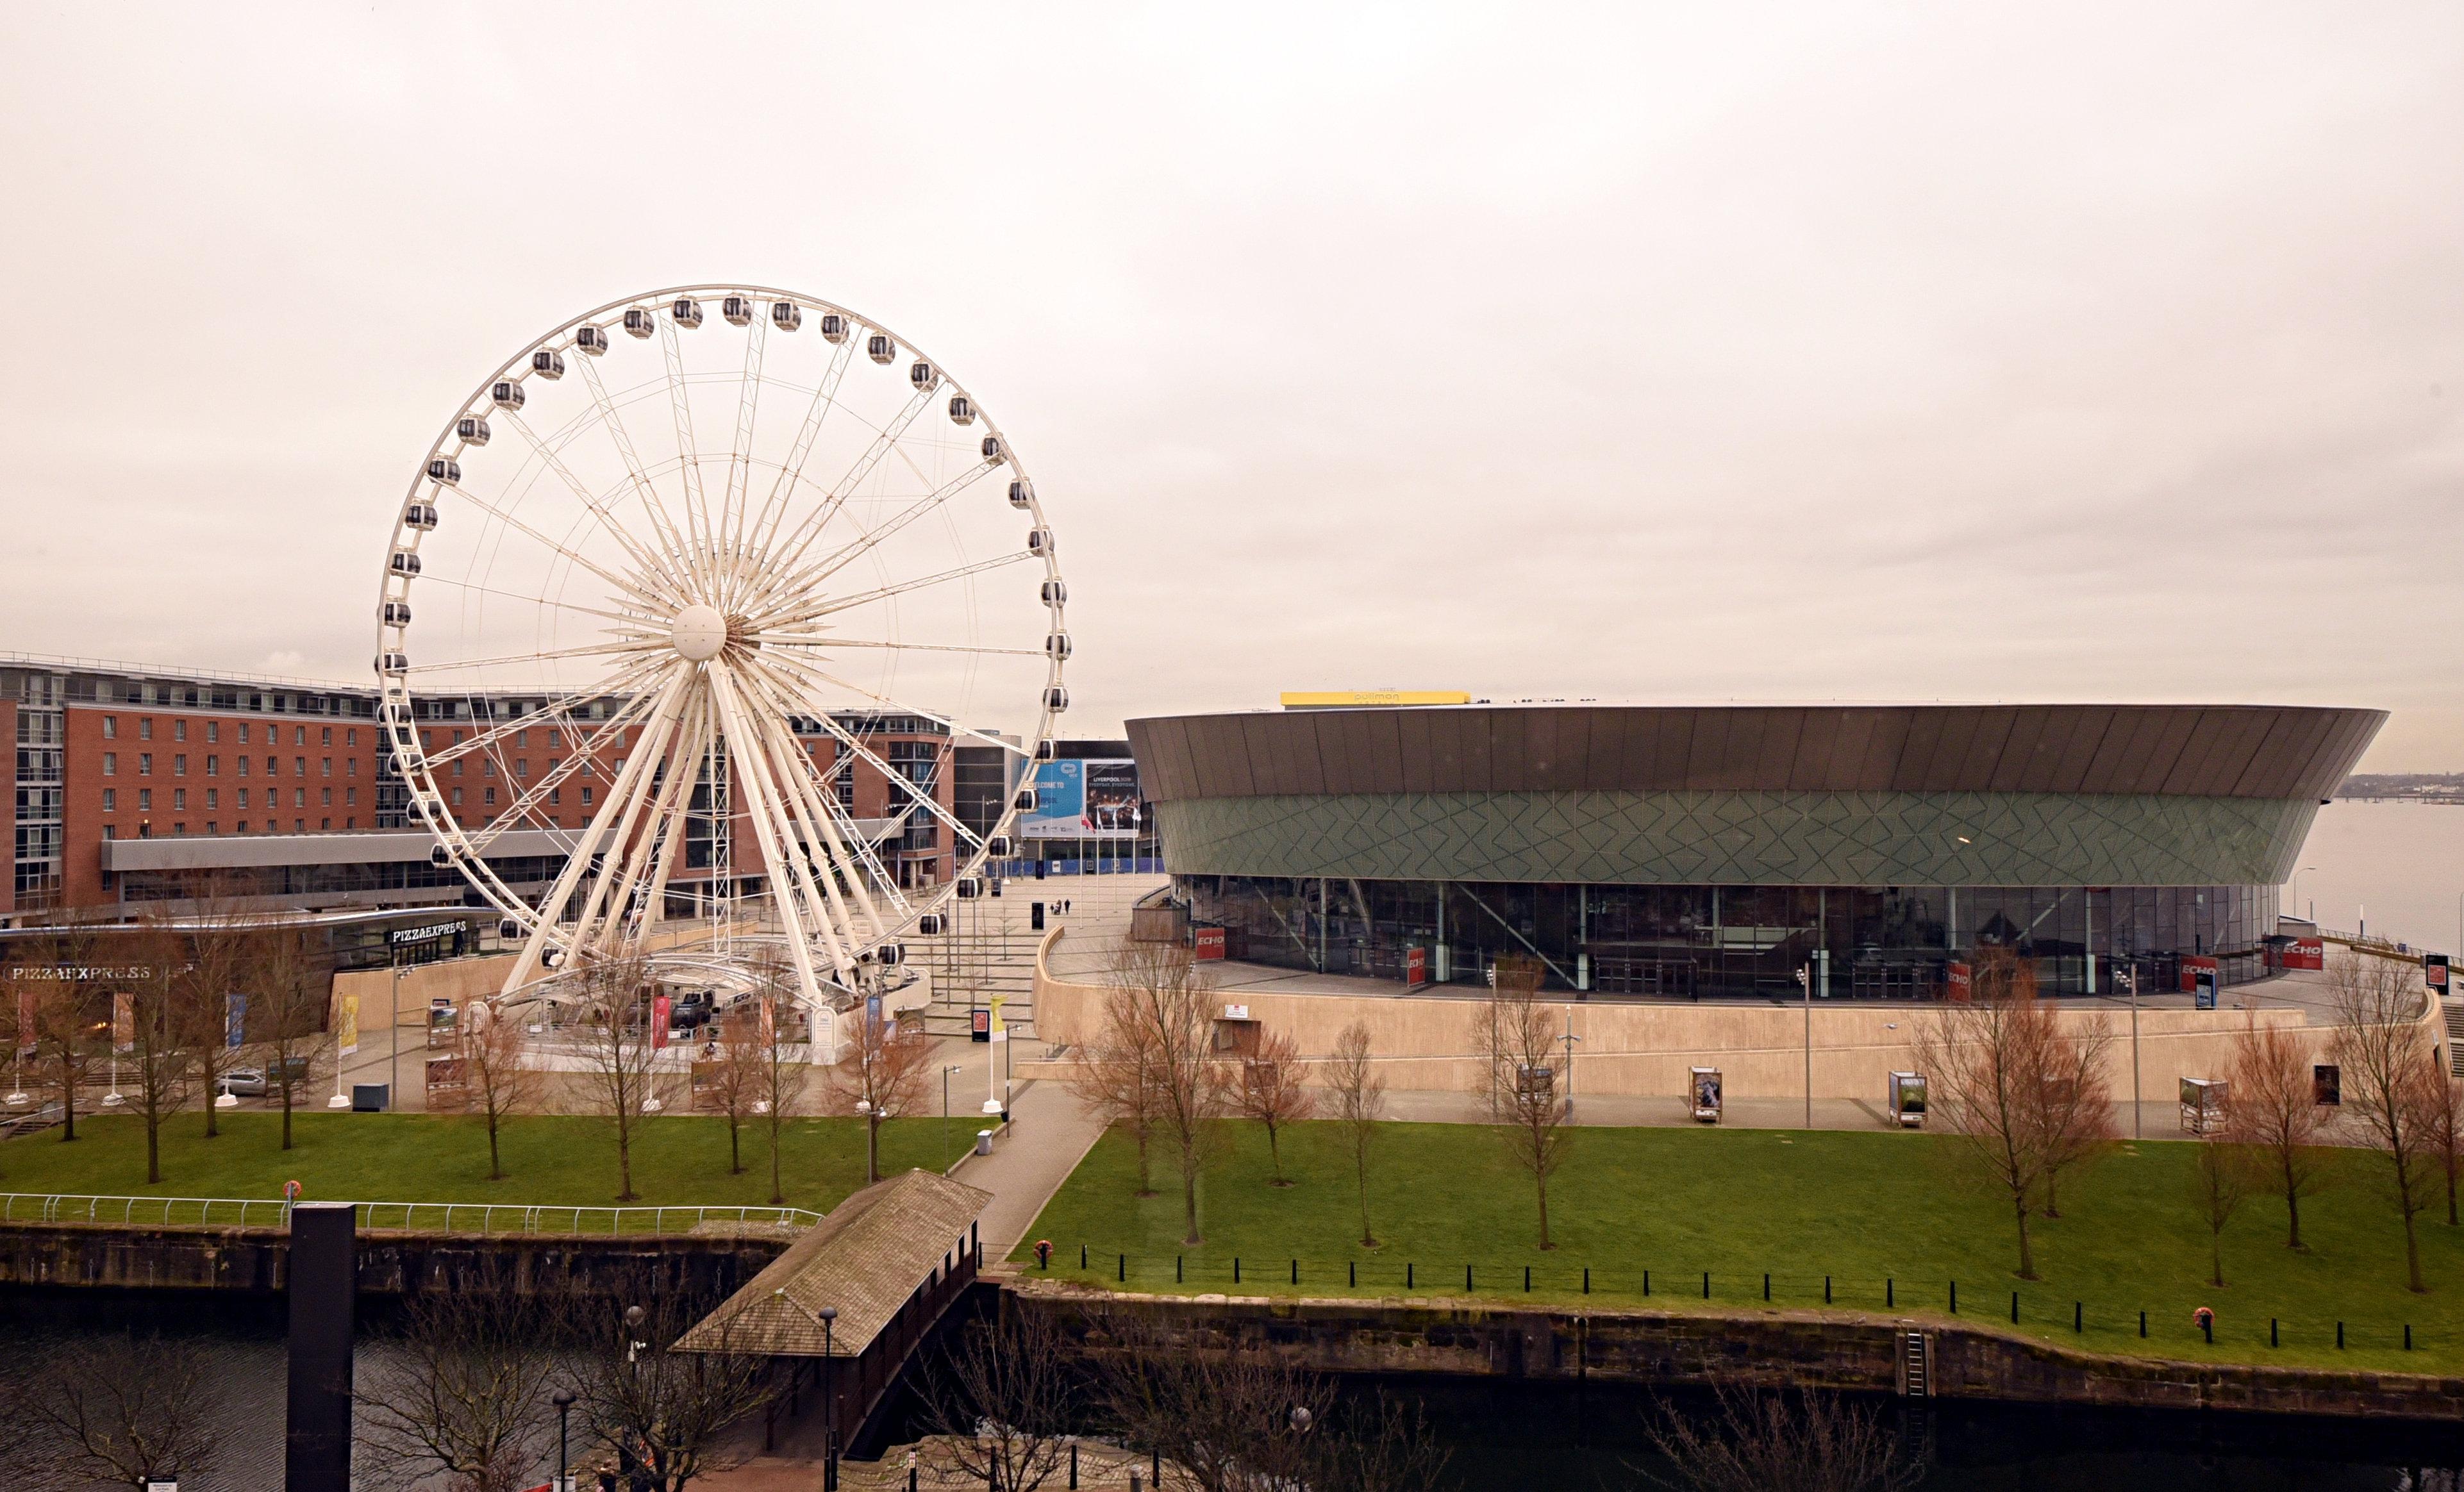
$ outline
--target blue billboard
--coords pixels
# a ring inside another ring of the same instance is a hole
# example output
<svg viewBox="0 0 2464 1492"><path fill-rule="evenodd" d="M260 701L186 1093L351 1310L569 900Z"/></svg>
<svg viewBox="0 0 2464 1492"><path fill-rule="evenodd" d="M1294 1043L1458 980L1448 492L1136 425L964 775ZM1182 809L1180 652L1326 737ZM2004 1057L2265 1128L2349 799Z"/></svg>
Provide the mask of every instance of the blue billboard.
<svg viewBox="0 0 2464 1492"><path fill-rule="evenodd" d="M1038 763L1032 780L1036 796L1035 809L1021 813L1015 832L1023 839L1136 838L1141 826L1142 803L1134 761L1128 759L1092 759L1066 758Z"/></svg>

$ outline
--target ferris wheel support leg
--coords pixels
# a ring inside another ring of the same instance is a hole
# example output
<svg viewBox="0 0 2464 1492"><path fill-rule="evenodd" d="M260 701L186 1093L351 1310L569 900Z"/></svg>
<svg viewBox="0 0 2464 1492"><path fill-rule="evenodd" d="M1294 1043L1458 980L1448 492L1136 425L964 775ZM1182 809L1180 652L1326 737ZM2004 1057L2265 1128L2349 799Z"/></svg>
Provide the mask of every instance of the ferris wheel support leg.
<svg viewBox="0 0 2464 1492"><path fill-rule="evenodd" d="M621 918L628 913L628 903L625 900L641 882L646 866L652 867L652 880L641 921L646 925L664 920L664 895L672 845L681 837L673 832L677 799L691 779L690 775L671 770L662 783L648 819L632 839L615 906ZM695 694L682 717L675 739L680 749L690 743L696 753L708 731L708 706L706 694Z"/></svg>
<svg viewBox="0 0 2464 1492"><path fill-rule="evenodd" d="M784 889L777 878L785 859L771 842L773 824L759 803L750 817L759 848L773 878L774 889L783 889L783 894L774 894L808 1012L824 1005L807 941L792 889ZM722 729L749 743L758 738L756 732L746 728L730 682L724 673L713 673L714 700ZM759 770L747 774L751 795L758 799L761 796Z"/></svg>
<svg viewBox="0 0 2464 1492"><path fill-rule="evenodd" d="M879 885L885 894L896 900L895 881L856 829L838 810L833 791L821 803L833 857L860 873L850 875L850 887L878 938L887 936L891 925L870 894L870 885ZM816 696L810 704L797 706L798 691L793 683L765 669L764 675L791 709L815 713L826 732L860 757L871 756L830 717L825 703ZM890 775L876 757L871 757L877 768Z"/></svg>
<svg viewBox="0 0 2464 1492"><path fill-rule="evenodd" d="M807 843L824 849L832 867L824 881L828 898L837 919L852 942L868 937L839 890L837 868L856 864L830 825L828 814L821 808L818 766L789 734L786 770L793 789L799 819L806 824ZM753 678L788 717L810 709L802 705L768 673L757 671ZM889 928L864 890L861 873L850 878L859 904L874 942L887 938Z"/></svg>
<svg viewBox="0 0 2464 1492"><path fill-rule="evenodd" d="M562 911L607 833L612 819L629 816L638 801L640 782L649 773L656 752L638 748L611 788L609 803L592 820L540 908L539 920L506 979L507 994L535 979L540 972L541 958ZM641 740L646 749L671 730L688 675L680 674L669 681ZM582 930L577 928L573 946L579 948Z"/></svg>
<svg viewBox="0 0 2464 1492"><path fill-rule="evenodd" d="M851 974L862 936L839 900L834 877L826 872L817 878L808 853L803 848L798 833L803 809L796 800L793 762L803 759L801 747L781 721L764 717L756 722L762 734L760 754L755 758L756 769L762 774L761 791L771 810L772 830L787 859L795 886L801 889L829 945L833 964L843 980Z"/></svg>

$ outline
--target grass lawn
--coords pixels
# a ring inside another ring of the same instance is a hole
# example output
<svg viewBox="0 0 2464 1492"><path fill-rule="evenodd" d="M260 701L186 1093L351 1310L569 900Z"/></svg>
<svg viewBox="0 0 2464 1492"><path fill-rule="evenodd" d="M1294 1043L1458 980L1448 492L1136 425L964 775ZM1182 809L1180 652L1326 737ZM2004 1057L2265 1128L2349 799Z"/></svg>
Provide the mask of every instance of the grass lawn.
<svg viewBox="0 0 2464 1492"><path fill-rule="evenodd" d="M501 1137L506 1180L489 1181L485 1121L469 1116L312 1112L295 1115L295 1149L280 1151L278 1113L243 1111L221 1116L222 1136L207 1141L200 1113L183 1113L164 1128L162 1185L145 1184L143 1126L135 1116L78 1117L77 1141L61 1144L58 1130L0 1143L0 1193L279 1198L285 1179L298 1179L307 1199L611 1205L616 1199L619 1174L611 1126L590 1117L525 1116L506 1121ZM718 1117L676 1115L647 1119L632 1149L634 1185L641 1205L765 1204L770 1197L766 1130L747 1126L740 1136L745 1172L731 1175L726 1127ZM781 1152L781 1178L788 1204L824 1212L864 1183L866 1141L862 1120L802 1117L788 1122ZM881 1130L883 1174L916 1167L943 1170L973 1143L976 1119L917 1118L889 1121Z"/></svg>
<svg viewBox="0 0 2464 1492"><path fill-rule="evenodd" d="M1480 1296L1567 1304L1581 1300L1586 1266L1593 1303L1641 1304L1676 1309L1762 1309L1768 1271L1772 1309L1821 1308L1827 1274L1835 1308L1883 1313L1887 1279L1893 1315L1947 1316L1953 1281L1963 1322L2011 1330L2012 1292L2019 1293L2021 1331L2095 1351L2436 1373L2464 1371L2464 1230L2446 1226L2444 1204L2420 1218L2428 1295L2406 1290L2401 1228L2379 1186L2380 1156L2340 1152L2336 1189L2303 1201L2305 1253L2286 1249L2282 1201L2254 1196L2224 1234L2225 1289L2209 1286L2209 1236L2190 1200L2191 1146L2177 1141L2132 1144L2062 1188L2063 1217L2034 1225L2038 1282L2015 1279L2015 1234L2006 1207L1958 1181L1954 1140L1921 1133L1584 1128L1550 1189L1553 1251L1537 1250L1533 1188L1493 1131L1476 1126L1393 1124L1381 1130L1370 1187L1377 1250L1360 1248L1357 1196L1337 1127L1314 1123L1287 1130L1282 1147L1290 1188L1272 1187L1263 1129L1239 1122L1200 1191L1203 1246L1183 1249L1179 1186L1160 1145L1154 1157L1157 1196L1135 1197L1135 1146L1119 1132L1106 1135L1053 1198L1014 1258L1031 1262L1033 1239L1052 1240L1056 1276L1117 1284L1126 1254L1127 1288L1243 1294L1461 1296L1467 1263ZM2204 1344L2190 1315L2202 1304L2216 1311L2216 1343ZM2270 1317L2280 1320L2280 1347L2270 1347Z"/></svg>

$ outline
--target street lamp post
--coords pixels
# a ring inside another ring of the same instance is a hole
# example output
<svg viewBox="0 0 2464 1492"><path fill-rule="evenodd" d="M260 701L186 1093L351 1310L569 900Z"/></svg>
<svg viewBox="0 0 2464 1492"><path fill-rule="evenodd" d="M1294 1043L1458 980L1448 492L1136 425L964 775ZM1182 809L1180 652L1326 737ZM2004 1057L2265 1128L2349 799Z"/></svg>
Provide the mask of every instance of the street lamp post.
<svg viewBox="0 0 2464 1492"><path fill-rule="evenodd" d="M567 1420L570 1409L578 1397L570 1389L559 1388L550 1397L559 1415L559 1455L556 1492L572 1492L569 1469Z"/></svg>
<svg viewBox="0 0 2464 1492"><path fill-rule="evenodd" d="M963 1069L959 1064L945 1065L943 1070L944 1084L944 1119L951 1118L950 1078Z"/></svg>
<svg viewBox="0 0 2464 1492"><path fill-rule="evenodd" d="M2128 968L2117 971L2117 976L2124 981L2131 999L2131 1037L2133 1089L2133 1119L2134 1140L2144 1138L2144 1122L2142 1108L2139 1012L2140 1008L2138 969L2134 961Z"/></svg>
<svg viewBox="0 0 2464 1492"><path fill-rule="evenodd" d="M838 1492L838 1447L835 1436L835 1370L833 1337L834 1321L838 1313L836 1307L825 1306L819 1313L825 1331L825 1459L824 1492Z"/></svg>
<svg viewBox="0 0 2464 1492"><path fill-rule="evenodd" d="M2317 870L2316 866L2302 866L2296 870L2287 888L2287 900L2298 901L2299 878L2302 874ZM2304 919L2315 923L2315 906L2305 911Z"/></svg>
<svg viewBox="0 0 2464 1492"><path fill-rule="evenodd" d="M399 1057L400 1036L399 1014L400 989L404 967L397 952L392 974L389 1040L389 1083L387 1096L387 1108L397 1112L402 1108L399 1086Z"/></svg>

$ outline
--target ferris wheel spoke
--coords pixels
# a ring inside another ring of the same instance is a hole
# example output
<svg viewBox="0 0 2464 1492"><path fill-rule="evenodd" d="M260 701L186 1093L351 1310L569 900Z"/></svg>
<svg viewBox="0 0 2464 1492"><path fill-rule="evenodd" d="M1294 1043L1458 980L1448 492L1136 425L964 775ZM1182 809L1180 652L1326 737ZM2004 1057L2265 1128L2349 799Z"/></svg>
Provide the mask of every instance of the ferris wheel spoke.
<svg viewBox="0 0 2464 1492"><path fill-rule="evenodd" d="M687 553L678 557L707 591L711 584L709 562L713 538L709 512L700 471L680 341L671 318L659 317L657 326L670 388L672 421L680 456L679 473L685 490Z"/></svg>
<svg viewBox="0 0 2464 1492"><path fill-rule="evenodd" d="M608 832L620 822L630 824L638 806L639 785L649 779L656 744L671 731L689 675L682 669L671 672L657 691L650 724L645 728L639 748L618 774L605 804L595 814L538 910L538 922L509 975L504 988L509 992L532 981L539 972L541 956L550 942L563 940L558 929L563 911ZM586 925L578 924L567 946L583 947Z"/></svg>
<svg viewBox="0 0 2464 1492"><path fill-rule="evenodd" d="M933 389L919 387L898 413L890 420L847 471L828 488L823 500L791 534L776 560L766 554L760 558L764 568L781 572L794 565L812 541L825 530L831 519L852 497L855 491L895 446L907 428L932 401Z"/></svg>
<svg viewBox="0 0 2464 1492"><path fill-rule="evenodd" d="M685 795L679 807L679 795L688 793L698 773L671 769L664 779L647 832L637 838L637 844L655 857L649 862L651 878L646 899L646 917L651 921L665 920L666 897L671 874L687 836L680 830L689 827L690 799ZM694 695L677 737L677 759L700 762L709 753L714 735L707 690Z"/></svg>
<svg viewBox="0 0 2464 1492"><path fill-rule="evenodd" d="M884 930L877 915L870 916L870 932L859 925L838 888L838 872L844 868L844 856L830 852L828 838L811 815L808 789L810 759L778 714L746 710L759 734L777 837L797 868L816 922L827 930L835 945L845 950L845 958L834 953L833 961L844 978L861 944L883 935Z"/></svg>
<svg viewBox="0 0 2464 1492"><path fill-rule="evenodd" d="M567 563L587 571L649 606L657 606L659 598L636 583L618 576L517 517L507 509L480 497L457 484L445 484L445 488L496 520L563 559Z"/></svg>
<svg viewBox="0 0 2464 1492"><path fill-rule="evenodd" d="M793 625L957 580L1038 559L1031 551L1020 550L849 596L829 598L774 617L753 619L756 625L766 628Z"/></svg>
<svg viewBox="0 0 2464 1492"><path fill-rule="evenodd" d="M612 944L612 937L622 932L623 907L613 899L620 877L605 874L605 860L630 846L643 830L666 779L676 775L672 750L697 690L691 671L679 673L681 708L657 715L644 731L637 750L642 754L627 764L643 769L621 797L624 804L607 836L576 851L587 867L595 861L596 878L578 914L572 937L576 947ZM665 779L658 770L661 761L670 763Z"/></svg>
<svg viewBox="0 0 2464 1492"><path fill-rule="evenodd" d="M474 735L472 739L433 752L421 749L419 762L430 768L489 749L519 730L536 728L539 714L554 714L566 721L566 730L575 731L568 710L579 704L613 697L621 700L616 713L600 726L615 725L647 707L649 696L627 692L660 665L653 659L646 659L614 673L597 685L562 695L533 714L510 719Z"/></svg>
<svg viewBox="0 0 2464 1492"><path fill-rule="evenodd" d="M741 549L757 407L760 389L767 319L758 315L750 318L736 424L731 443L725 503L719 517L719 550L728 560L728 569L721 579L721 609L732 609L746 580Z"/></svg>
<svg viewBox="0 0 2464 1492"><path fill-rule="evenodd" d="M874 936L886 936L891 925L872 897L872 889L877 887L902 918L911 911L901 890L874 850L872 839L863 833L838 799L835 785L817 760L798 743L799 786L833 856L865 871L849 877L850 891L871 926ZM785 719L809 714L811 702L801 699L794 683L758 665L746 671L749 680L770 697ZM829 730L828 712L824 708L819 714L825 731Z"/></svg>
<svg viewBox="0 0 2464 1492"><path fill-rule="evenodd" d="M748 552L757 558L766 553L786 510L786 503L798 485L803 466L830 410L836 406L838 388L854 351L854 339L848 338L836 344L828 368L812 396L788 456L779 469L746 547Z"/></svg>
<svg viewBox="0 0 2464 1492"><path fill-rule="evenodd" d="M821 683L893 711L930 719L947 728L956 735L964 735L982 744L996 746L1015 756L1026 756L1026 749L1018 743L960 725L945 713L908 704L885 694L866 689L820 669L807 661L782 653L772 656L763 661L791 669L809 681Z"/></svg>
<svg viewBox="0 0 2464 1492"><path fill-rule="evenodd" d="M528 789L489 824L469 836L473 850L480 850L512 828L522 826L516 822L521 815L535 809L551 793L574 778L585 774L598 754L598 748L577 748L572 755L559 761L538 783ZM647 715L650 695L636 695L638 709L631 706L604 723L605 727L620 732ZM616 750L624 750L621 733L616 738ZM431 771L438 758L430 758ZM535 826L552 828L560 826L551 824Z"/></svg>
<svg viewBox="0 0 2464 1492"><path fill-rule="evenodd" d="M663 624L648 609L628 613L606 610L572 602L508 591L441 575L422 575L422 582L440 583L474 593L523 604L560 609L628 625L655 627Z"/></svg>
<svg viewBox="0 0 2464 1492"><path fill-rule="evenodd" d="M516 411L504 410L500 418L526 442L541 461L596 517L601 528L623 549L645 577L664 582L662 593L671 605L682 605L682 598L657 559L616 521L604 503L570 469L559 454L544 442Z"/></svg>
<svg viewBox="0 0 2464 1492"><path fill-rule="evenodd" d="M998 463L982 462L901 510L878 528L862 532L858 538L819 560L803 564L789 575L781 587L792 593L803 592L884 542L925 515L930 514L998 468ZM809 538L784 563L796 564L810 542Z"/></svg>
<svg viewBox="0 0 2464 1492"><path fill-rule="evenodd" d="M405 671L411 674L429 674L456 669L468 669L587 657L648 653L666 645L648 634L642 641L609 643L488 658L409 666Z"/></svg>
<svg viewBox="0 0 2464 1492"><path fill-rule="evenodd" d="M842 647L971 654L990 656L1043 657L1040 649L993 647L966 645L937 645L790 633L761 633L753 635L749 640L770 646L815 647L826 651Z"/></svg>
<svg viewBox="0 0 2464 1492"><path fill-rule="evenodd" d="M603 427L608 431L632 486L666 551L681 555L686 547L672 516L649 477L620 414L605 387L594 358L584 355L579 361L583 379L600 415Z"/></svg>
<svg viewBox="0 0 2464 1492"><path fill-rule="evenodd" d="M820 718L825 731L847 746L851 753L887 778L894 789L904 788L909 798L952 828L955 833L979 846L984 841L940 805L933 795L940 776L940 757L936 757L935 772L922 783L914 783L902 773L862 744L858 737L825 713Z"/></svg>

